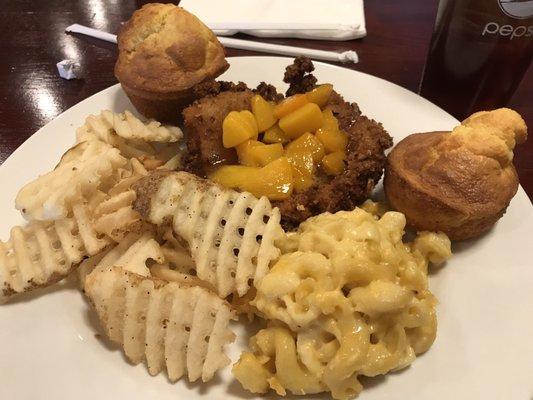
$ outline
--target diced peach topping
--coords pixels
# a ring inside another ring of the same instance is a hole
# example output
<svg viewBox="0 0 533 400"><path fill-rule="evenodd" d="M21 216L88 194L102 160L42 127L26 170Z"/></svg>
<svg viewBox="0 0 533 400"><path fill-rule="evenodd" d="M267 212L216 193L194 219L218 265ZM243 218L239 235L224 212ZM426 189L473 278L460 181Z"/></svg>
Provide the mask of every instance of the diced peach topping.
<svg viewBox="0 0 533 400"><path fill-rule="evenodd" d="M272 200L283 200L288 198L292 193L294 186L294 184L291 165L286 157L281 157L259 169L258 173L249 185L248 190L257 197L265 196Z"/></svg>
<svg viewBox="0 0 533 400"><path fill-rule="evenodd" d="M313 103L308 103L289 114L281 118L279 122L279 125L286 135L293 139L298 137L306 132L314 132L323 125L323 116L319 107Z"/></svg>
<svg viewBox="0 0 533 400"><path fill-rule="evenodd" d="M326 109L322 111L323 117L323 124L320 129L331 130L339 130L339 126L337 118L334 115L331 109L330 108L326 108Z"/></svg>
<svg viewBox="0 0 533 400"><path fill-rule="evenodd" d="M304 94L297 94L287 98L283 100L278 104L274 108L274 114L277 118L281 118L295 111L303 106L309 102L308 97Z"/></svg>
<svg viewBox="0 0 533 400"><path fill-rule="evenodd" d="M254 176L260 168L240 165L226 165L219 168L214 172L210 175L210 179L219 184L227 188L242 189L243 183L246 182Z"/></svg>
<svg viewBox="0 0 533 400"><path fill-rule="evenodd" d="M244 110L240 112L240 113L243 118L249 125L253 133L253 134L252 138L256 140L257 140L259 131L257 122L254 116L251 111L245 110Z"/></svg>
<svg viewBox="0 0 533 400"><path fill-rule="evenodd" d="M273 161L262 168L237 165L232 165L222 166L211 175L210 179L226 187L247 191L258 197L266 196L272 200L283 200L287 198L291 195L294 185L291 165L286 157L282 157Z"/></svg>
<svg viewBox="0 0 533 400"><path fill-rule="evenodd" d="M313 184L314 180L315 165L314 163L312 154L310 152L302 151L294 151L286 155L293 168L294 187L295 191L300 191L304 190L308 188Z"/></svg>
<svg viewBox="0 0 533 400"><path fill-rule="evenodd" d="M209 177L223 186L249 192L258 197L266 196L271 200L283 200L289 197L293 190L300 191L306 190L314 184L317 165L326 175L338 175L344 171L344 161L348 137L346 133L340 129L338 120L329 108L321 110L329 101L333 88L331 84L323 84L305 94L294 95L276 105L267 101L259 95L252 96L251 111L234 111L229 113L223 121L223 143L226 148L235 147L240 165L230 165L222 166Z"/></svg>
<svg viewBox="0 0 533 400"><path fill-rule="evenodd" d="M281 143L272 144L252 147L249 151L250 153L250 157L260 166L264 166L277 159L283 156L284 152L283 146Z"/></svg>
<svg viewBox="0 0 533 400"><path fill-rule="evenodd" d="M317 104L321 108L325 106L328 102L331 94L333 90L333 85L329 84L323 84L318 86L310 91L306 93L307 98L309 102Z"/></svg>
<svg viewBox="0 0 533 400"><path fill-rule="evenodd" d="M280 143L284 144L290 141L290 138L285 135L285 134L277 124L266 130L263 136L263 142L268 143Z"/></svg>
<svg viewBox="0 0 533 400"><path fill-rule="evenodd" d="M253 140L249 140L236 147L239 163L246 166L261 167L280 157L282 157L285 152L281 143L271 144L267 145L261 142Z"/></svg>
<svg viewBox="0 0 533 400"><path fill-rule="evenodd" d="M345 154L342 150L337 152L331 153L324 156L322 160L322 167L326 174L331 175L338 175L342 173L344 169L344 164Z"/></svg>
<svg viewBox="0 0 533 400"><path fill-rule="evenodd" d="M250 139L236 146L237 156L238 154L239 163L246 166L258 167L259 165L250 152L250 148L260 146L265 146L265 144L261 142L256 140Z"/></svg>
<svg viewBox="0 0 533 400"><path fill-rule="evenodd" d="M338 121L332 113L331 109L327 108L322 112L324 121L322 127L317 130L316 133L317 138L321 141L324 146L327 153L330 153L338 151L344 151L347 145L348 137L344 131L340 130Z"/></svg>
<svg viewBox="0 0 533 400"><path fill-rule="evenodd" d="M272 127L277 121L277 119L274 115L274 105L266 101L261 95L256 95L252 97L251 106L252 112L257 122L258 131L263 132Z"/></svg>
<svg viewBox="0 0 533 400"><path fill-rule="evenodd" d="M317 138L324 146L326 153L331 153L339 151L344 151L346 147L348 138L346 134L342 131L338 130L328 130L321 128L317 130L316 135Z"/></svg>
<svg viewBox="0 0 533 400"><path fill-rule="evenodd" d="M301 136L290 143L286 147L286 153L290 154L294 152L306 152L312 155L314 163L318 163L321 161L325 154L324 146L322 144L316 137L316 136L310 133L306 133Z"/></svg>
<svg viewBox="0 0 533 400"><path fill-rule="evenodd" d="M258 133L256 124L252 114L248 111L231 111L225 118L223 122L223 146L226 148L230 148L240 144L251 138L256 137ZM252 122L248 114L250 114L253 120L253 124Z"/></svg>

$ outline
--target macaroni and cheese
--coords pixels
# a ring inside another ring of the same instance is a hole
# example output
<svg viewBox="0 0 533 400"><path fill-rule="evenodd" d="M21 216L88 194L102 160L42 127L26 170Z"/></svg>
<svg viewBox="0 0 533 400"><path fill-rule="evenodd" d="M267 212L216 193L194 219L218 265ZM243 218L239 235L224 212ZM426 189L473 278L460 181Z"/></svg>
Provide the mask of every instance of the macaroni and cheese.
<svg viewBox="0 0 533 400"><path fill-rule="evenodd" d="M296 395L329 391L335 399L346 399L357 395L362 389L358 375L374 376L407 367L421 353L431 347L436 335L435 297L427 290L427 262L439 263L451 256L450 240L442 233L421 232L412 243L404 243L402 239L406 222L404 215L397 212L380 212L380 206L369 202L362 207L349 212L327 213L312 218L302 223L298 232L290 234L279 244L283 254L258 285L256 298L252 301L260 316L269 320L269 325L250 340L250 350L243 353L232 372L246 389L255 393L266 393L270 387L282 396L288 391Z"/></svg>

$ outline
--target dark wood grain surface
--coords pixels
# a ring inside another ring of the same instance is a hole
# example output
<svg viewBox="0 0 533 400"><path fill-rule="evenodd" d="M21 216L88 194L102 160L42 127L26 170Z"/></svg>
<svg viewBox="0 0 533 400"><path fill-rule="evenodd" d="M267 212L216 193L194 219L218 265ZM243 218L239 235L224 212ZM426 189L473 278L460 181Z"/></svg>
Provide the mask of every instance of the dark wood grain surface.
<svg viewBox="0 0 533 400"><path fill-rule="evenodd" d="M146 2L129 0L45 0L1 0L0 5L0 30L2 37L0 44L0 163L38 129L62 112L89 96L115 83L113 68L117 52L115 45L94 39L64 33L64 28L73 23L79 23L112 32L117 32L122 22L128 19L132 12ZM365 39L343 42L327 42L291 39L269 40L272 42L339 51L354 49L358 51L361 62L352 68L383 78L416 92L418 87L434 22L438 0L432 0L367 0L365 5L368 35ZM533 75L530 68L509 106L521 113L530 127L533 127ZM522 184L529 196L533 198L533 138L516 150L515 162ZM82 65L82 79L67 81L59 78L55 63L66 58L77 60ZM255 55L254 52L228 49L228 56Z"/></svg>

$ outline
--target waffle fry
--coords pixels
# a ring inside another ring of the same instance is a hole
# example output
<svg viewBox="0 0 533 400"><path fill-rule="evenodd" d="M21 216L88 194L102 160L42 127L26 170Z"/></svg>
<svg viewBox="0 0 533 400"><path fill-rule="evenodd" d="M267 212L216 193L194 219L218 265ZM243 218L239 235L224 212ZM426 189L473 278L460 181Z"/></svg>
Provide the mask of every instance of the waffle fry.
<svg viewBox="0 0 533 400"><path fill-rule="evenodd" d="M176 282L182 285L189 286L195 286L202 287L216 294L216 289L210 284L198 278L197 276L185 273L180 272L173 269L167 264L157 264L150 267L150 271L152 276L159 279L166 281L172 282Z"/></svg>
<svg viewBox="0 0 533 400"><path fill-rule="evenodd" d="M165 162L159 159L154 155L145 155L147 156L143 156L139 157L139 160L148 171L149 171L160 168L161 167L165 164Z"/></svg>
<svg viewBox="0 0 533 400"><path fill-rule="evenodd" d="M142 175L134 175L120 180L94 208L94 227L97 232L105 234L116 242L120 242L128 234L132 232L141 232L143 226L143 222L139 213L132 208L133 204L136 198L136 192L130 188Z"/></svg>
<svg viewBox="0 0 533 400"><path fill-rule="evenodd" d="M188 250L182 247L175 247L167 243L162 246L162 251L168 263L171 268L180 272L189 273L196 271L195 264Z"/></svg>
<svg viewBox="0 0 533 400"><path fill-rule="evenodd" d="M187 243L183 241L183 239L176 237L171 227L164 227L163 231L160 235L161 239L164 243L162 246L162 250L166 260L171 268L180 272L187 273L196 273L195 264L188 249Z"/></svg>
<svg viewBox="0 0 533 400"><path fill-rule="evenodd" d="M54 169L54 170L61 166L82 158L83 155L89 145L89 141L83 141L78 143L66 151L61 157L59 162Z"/></svg>
<svg viewBox="0 0 533 400"><path fill-rule="evenodd" d="M142 230L142 221L138 213L133 210L131 206L126 206L108 214L103 215L96 220L94 226L97 231L105 234L117 242L122 240L128 233Z"/></svg>
<svg viewBox="0 0 533 400"><path fill-rule="evenodd" d="M112 180L100 185L102 190L95 190L91 195L89 201L83 204L74 204L68 218L52 221L33 221L26 227L15 227L8 242L0 244L0 253L4 255L0 260L0 270L8 272L0 272L0 290L3 290L5 299L14 294L30 290L35 287L50 285L68 275L82 259L83 270L90 270L99 259L99 252L113 243L121 241L128 235L134 233L139 237L142 232L152 232L151 227L146 227L139 214L132 207L136 194L130 187L147 172L139 162L133 159L115 171ZM83 154L89 144L85 143L74 147L65 154L56 169L78 160ZM52 244L56 247L60 247L66 256L56 254L51 258L46 249ZM13 258L14 242L19 252L28 252L32 259L32 264L27 263L28 256L18 254ZM50 264L55 257L67 267ZM80 271L80 279L88 272ZM39 242L33 237L38 234Z"/></svg>
<svg viewBox="0 0 533 400"><path fill-rule="evenodd" d="M145 361L150 374L155 375L166 369L169 379L174 382L187 373L189 381L195 381L200 378L205 382L211 379L217 370L227 365L230 361L223 351L223 346L234 340L234 334L229 330L228 325L233 316L228 304L203 288L182 286L175 282L165 282L157 279L145 278L117 267L104 268L99 267L88 276L85 285L85 291L96 311L104 329L111 340L122 345L127 358L135 364Z"/></svg>
<svg viewBox="0 0 533 400"><path fill-rule="evenodd" d="M115 113L108 110L104 110L98 115L91 115L87 117L84 125L77 130L77 135L78 141L90 139L97 139L109 144L113 145L117 144L117 136L124 139L133 140L139 140L145 142L158 142L171 143L179 141L183 136L181 129L174 126L164 125L154 120L143 122L127 110L123 113Z"/></svg>
<svg viewBox="0 0 533 400"><path fill-rule="evenodd" d="M188 243L191 255L194 260L198 277L216 287L219 295L224 297L236 291L241 297L248 291L253 282L261 279L267 271L271 261L279 257L279 251L273 242L283 234L280 224L280 214L278 208L272 208L267 198L257 199L249 193L239 193L232 190L224 189L213 183L184 172L154 172L133 185L138 197L134 206L149 222L159 225L172 221L173 231Z"/></svg>
<svg viewBox="0 0 533 400"><path fill-rule="evenodd" d="M121 266L124 270L136 273L143 276L150 276L150 271L147 265L148 260L152 260L157 263L160 263L164 262L164 256L159 245L152 237L150 233L144 233L141 237L134 242L112 265ZM101 261L104 263L107 261L105 258Z"/></svg>
<svg viewBox="0 0 533 400"><path fill-rule="evenodd" d="M122 241L106 251L84 260L80 265L78 272L79 281L82 287L88 275L95 269L99 267L103 267L118 266L127 271L135 273L142 276L151 276L151 272L148 265L158 265L166 261L160 246L153 237L152 230L148 230L142 233L133 232L126 236Z"/></svg>
<svg viewBox="0 0 533 400"><path fill-rule="evenodd" d="M182 153L178 153L169 159L162 165L156 168L159 169L169 170L171 171L179 169L182 165Z"/></svg>
<svg viewBox="0 0 533 400"><path fill-rule="evenodd" d="M72 208L72 204L81 204L98 190L100 186L105 184L107 180L111 180L118 169L126 164L127 160L119 154L118 150L102 142L93 141L80 144L72 149L54 170L40 177L26 185L20 190L16 198L15 206L28 220L58 220L67 217Z"/></svg>
<svg viewBox="0 0 533 400"><path fill-rule="evenodd" d="M139 158L145 168L150 171L156 169L176 170L182 166L182 159L186 149L179 143L163 143L165 144L154 143L155 153L151 154L147 154L140 157Z"/></svg>
<svg viewBox="0 0 533 400"><path fill-rule="evenodd" d="M83 288L87 277L96 267L108 267L113 265L128 249L140 236L140 235L132 233L119 243L96 255L88 258L83 261L80 264L78 271L78 279L82 290Z"/></svg>
<svg viewBox="0 0 533 400"><path fill-rule="evenodd" d="M79 265L77 270L79 287L83 292L86 279L87 276L98 266L101 261L109 251L111 249L108 249L88 258L84 259Z"/></svg>
<svg viewBox="0 0 533 400"><path fill-rule="evenodd" d="M255 298L256 292L256 288L251 288L245 295L241 297L234 295L229 296L227 300L230 304L231 308L235 311L238 316L242 315L246 316L247 320L251 322L255 319L256 314L258 314L257 308L253 306L249 303Z"/></svg>
<svg viewBox="0 0 533 400"><path fill-rule="evenodd" d="M100 141L117 148L124 157L129 158L153 157L156 151L153 145L142 141L125 139L117 135L112 129L108 129L97 116L90 116L86 118L86 123L76 131L77 142L90 141Z"/></svg>
<svg viewBox="0 0 533 400"><path fill-rule="evenodd" d="M176 126L162 125L156 121L143 122L128 111L121 113L114 113L105 109L98 115L91 115L86 118L85 124L77 130L77 141L100 141L117 148L124 157L138 160L146 170L163 169L176 170L181 164L181 160L184 150L179 142L183 136L182 131Z"/></svg>
<svg viewBox="0 0 533 400"><path fill-rule="evenodd" d="M25 227L16 226L12 228L10 237L7 242L0 242L0 303L7 301L13 295L53 284L68 275L82 259L97 254L110 244L110 240L103 235L97 234L92 227L88 213L88 206L74 205L72 217L51 222L33 222Z"/></svg>
<svg viewBox="0 0 533 400"><path fill-rule="evenodd" d="M148 173L147 169L144 166L139 160L135 158L131 158L130 160L133 172L136 174L141 175L147 175Z"/></svg>
<svg viewBox="0 0 533 400"><path fill-rule="evenodd" d="M148 260L152 260L158 263L163 263L165 260L164 256L158 243L154 240L151 232L147 231L140 235L136 233L131 233L112 249L101 260L98 265L106 267L111 266L119 266L125 270L136 273L143 276L150 276L150 271L146 264Z"/></svg>

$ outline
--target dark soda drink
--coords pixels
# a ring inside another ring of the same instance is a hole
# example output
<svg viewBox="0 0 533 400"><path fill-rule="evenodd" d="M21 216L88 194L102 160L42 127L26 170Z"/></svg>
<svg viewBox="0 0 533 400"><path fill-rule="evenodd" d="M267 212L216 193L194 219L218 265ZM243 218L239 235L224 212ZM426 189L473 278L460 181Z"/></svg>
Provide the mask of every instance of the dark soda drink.
<svg viewBox="0 0 533 400"><path fill-rule="evenodd" d="M436 22L420 87L420 94L441 107L460 120L477 111L498 108L507 104L530 65L533 53L533 0L440 0Z"/></svg>

